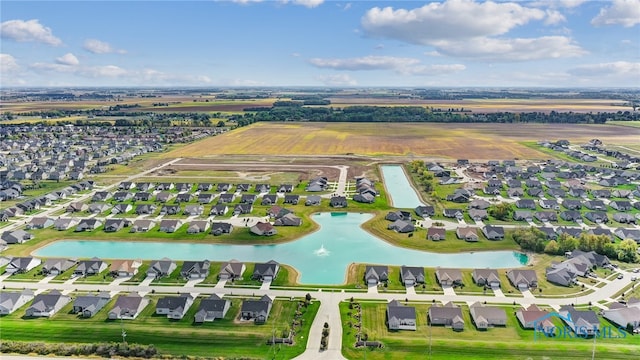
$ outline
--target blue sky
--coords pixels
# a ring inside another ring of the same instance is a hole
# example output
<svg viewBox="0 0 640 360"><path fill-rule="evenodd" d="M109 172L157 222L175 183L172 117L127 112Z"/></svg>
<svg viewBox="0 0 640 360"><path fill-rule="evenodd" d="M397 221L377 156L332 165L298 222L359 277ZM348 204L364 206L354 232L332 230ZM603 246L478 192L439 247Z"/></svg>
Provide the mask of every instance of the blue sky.
<svg viewBox="0 0 640 360"><path fill-rule="evenodd" d="M448 0L439 2L415 1L242 0L236 1L52 1L40 2L3 0L0 4L1 35L0 52L0 86L338 86L533 87L638 87L640 83L640 0L585 1L579 0L494 1Z"/></svg>

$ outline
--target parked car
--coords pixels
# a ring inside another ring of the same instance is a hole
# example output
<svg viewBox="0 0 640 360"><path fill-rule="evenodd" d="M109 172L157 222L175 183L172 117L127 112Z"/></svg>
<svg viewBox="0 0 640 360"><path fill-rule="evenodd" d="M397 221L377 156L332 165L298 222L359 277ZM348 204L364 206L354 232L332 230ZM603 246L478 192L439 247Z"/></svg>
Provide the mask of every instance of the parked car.
<svg viewBox="0 0 640 360"><path fill-rule="evenodd" d="M623 279L624 277L624 275L623 274L619 274L617 277L617 279Z"/></svg>

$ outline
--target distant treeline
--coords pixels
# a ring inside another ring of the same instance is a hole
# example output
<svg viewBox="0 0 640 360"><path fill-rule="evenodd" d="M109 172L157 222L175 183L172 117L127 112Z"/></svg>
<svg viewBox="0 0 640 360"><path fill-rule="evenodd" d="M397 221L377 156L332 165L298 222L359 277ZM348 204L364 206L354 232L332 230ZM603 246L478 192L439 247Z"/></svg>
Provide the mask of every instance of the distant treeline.
<svg viewBox="0 0 640 360"><path fill-rule="evenodd" d="M241 118L255 121L300 121L323 122L440 122L463 123L578 123L591 124L604 123L609 120L639 120L640 116L629 111L610 113L581 113L552 111L548 113L540 112L527 112L519 113L511 112L477 113L462 112L457 109L444 110L413 106L396 106L392 107L374 106L352 106L343 108L317 107L305 107L294 101L277 101L272 108L246 109L256 111L245 115Z"/></svg>

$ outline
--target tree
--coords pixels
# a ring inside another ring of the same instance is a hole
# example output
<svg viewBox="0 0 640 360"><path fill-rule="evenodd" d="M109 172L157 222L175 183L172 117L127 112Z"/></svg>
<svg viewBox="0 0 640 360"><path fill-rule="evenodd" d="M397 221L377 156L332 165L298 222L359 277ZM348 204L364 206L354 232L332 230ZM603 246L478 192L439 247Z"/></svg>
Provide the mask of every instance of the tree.
<svg viewBox="0 0 640 360"><path fill-rule="evenodd" d="M560 254L560 247L556 241L554 240L552 240L545 246L544 251L545 253L550 254Z"/></svg>
<svg viewBox="0 0 640 360"><path fill-rule="evenodd" d="M560 247L561 253L570 252L578 248L579 243L577 239L576 238L571 236L566 233L562 233L558 238L558 243Z"/></svg>
<svg viewBox="0 0 640 360"><path fill-rule="evenodd" d="M502 202L490 208L488 212L491 216L499 220L506 220L510 218L513 210L513 208L512 204L504 202Z"/></svg>
<svg viewBox="0 0 640 360"><path fill-rule="evenodd" d="M630 239L625 239L619 244L618 248L618 252L617 254L618 260L626 262L635 262L637 259L637 248L638 244L634 240Z"/></svg>
<svg viewBox="0 0 640 360"><path fill-rule="evenodd" d="M223 127L225 126L225 122L223 120L219 120L216 126L217 127Z"/></svg>

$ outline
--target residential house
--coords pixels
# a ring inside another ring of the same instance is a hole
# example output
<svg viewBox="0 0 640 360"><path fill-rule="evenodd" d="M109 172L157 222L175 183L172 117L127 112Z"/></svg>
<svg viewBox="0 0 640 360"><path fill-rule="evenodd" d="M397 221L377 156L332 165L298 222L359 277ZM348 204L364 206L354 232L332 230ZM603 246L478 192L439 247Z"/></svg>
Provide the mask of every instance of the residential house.
<svg viewBox="0 0 640 360"><path fill-rule="evenodd" d="M636 223L636 219L632 214L628 213L615 213L613 216L613 220L619 223L625 223L634 224Z"/></svg>
<svg viewBox="0 0 640 360"><path fill-rule="evenodd" d="M582 202L578 200L565 199L562 203L562 204L566 209L571 210L578 210L582 208Z"/></svg>
<svg viewBox="0 0 640 360"><path fill-rule="evenodd" d="M218 275L218 279L223 280L231 280L233 281L242 279L242 276L246 268L245 264L234 259L233 259L228 262L222 263L220 271Z"/></svg>
<svg viewBox="0 0 640 360"><path fill-rule="evenodd" d="M241 306L241 319L246 320L252 320L256 323L264 323L267 321L273 302L273 300L267 295L263 295L259 300L250 299L244 300Z"/></svg>
<svg viewBox="0 0 640 360"><path fill-rule="evenodd" d="M110 300L110 294L107 292L101 292L97 294L93 294L81 295L76 298L73 303L73 307L72 312L80 315L85 318L91 318L107 304Z"/></svg>
<svg viewBox="0 0 640 360"><path fill-rule="evenodd" d="M115 277L131 277L137 274L140 266L142 265L142 260L138 259L134 260L128 259L130 260L113 260L110 267L110 274Z"/></svg>
<svg viewBox="0 0 640 360"><path fill-rule="evenodd" d="M209 193L200 193L198 196L198 203L205 204L211 203L213 200L215 196L215 194Z"/></svg>
<svg viewBox="0 0 640 360"><path fill-rule="evenodd" d="M333 207L338 208L347 207L347 201L346 197L342 196L332 196L330 200L330 206Z"/></svg>
<svg viewBox="0 0 640 360"><path fill-rule="evenodd" d="M150 201L152 196L152 194L148 192L137 192L136 194L135 192L134 199L136 201Z"/></svg>
<svg viewBox="0 0 640 360"><path fill-rule="evenodd" d="M632 204L628 201L616 200L609 202L609 206L614 209L620 211L628 211L632 209Z"/></svg>
<svg viewBox="0 0 640 360"><path fill-rule="evenodd" d="M193 186L193 184L189 183L176 183L175 185L175 189L180 192L186 192L190 191Z"/></svg>
<svg viewBox="0 0 640 360"><path fill-rule="evenodd" d="M534 213L535 220L536 219L544 223L548 222L557 221L557 213L552 211L538 211Z"/></svg>
<svg viewBox="0 0 640 360"><path fill-rule="evenodd" d="M408 221L399 219L388 225L388 230L393 230L399 233L407 233L412 232L416 229L415 228L413 224L410 220Z"/></svg>
<svg viewBox="0 0 640 360"><path fill-rule="evenodd" d="M589 212L585 212L585 218L588 220L598 224L604 223L608 223L609 219L607 213L602 211L593 211Z"/></svg>
<svg viewBox="0 0 640 360"><path fill-rule="evenodd" d="M241 204L236 204L234 208L233 215L250 214L253 210L253 206L252 204L244 203L239 203Z"/></svg>
<svg viewBox="0 0 640 360"><path fill-rule="evenodd" d="M57 290L53 290L48 293L42 293L35 296L31 305L26 309L25 314L26 317L51 317L71 301L70 297L61 293Z"/></svg>
<svg viewBox="0 0 640 360"><path fill-rule="evenodd" d="M111 214L115 214L113 215L120 214L125 214L133 210L133 208L131 204L122 203L124 204L115 204L111 210Z"/></svg>
<svg viewBox="0 0 640 360"><path fill-rule="evenodd" d="M606 206L602 200L589 200L584 202L584 204L587 209L591 210L602 211L606 211Z"/></svg>
<svg viewBox="0 0 640 360"><path fill-rule="evenodd" d="M257 193L267 193L269 192L271 188L270 184L259 184L255 185L254 191Z"/></svg>
<svg viewBox="0 0 640 360"><path fill-rule="evenodd" d="M86 219L81 219L76 227L74 231L76 232L89 231L94 230L101 226L102 226L102 221L98 219L94 218L90 218Z"/></svg>
<svg viewBox="0 0 640 360"><path fill-rule="evenodd" d="M524 307L516 311L516 316L521 326L525 329L533 329L537 331L542 331L550 335L555 334L556 327L549 317L549 312L542 310L535 304L532 304L527 307Z"/></svg>
<svg viewBox="0 0 640 360"><path fill-rule="evenodd" d="M221 192L225 192L230 190L231 188L231 184L227 183L219 183L217 186L217 191Z"/></svg>
<svg viewBox="0 0 640 360"><path fill-rule="evenodd" d="M305 206L320 205L321 201L321 197L316 195L308 195L306 198L305 202Z"/></svg>
<svg viewBox="0 0 640 360"><path fill-rule="evenodd" d="M499 326L506 326L507 318L505 310L502 308L494 306L487 306L480 303L476 302L469 307L470 312L472 320L476 326L477 330L485 330L490 327Z"/></svg>
<svg viewBox="0 0 640 360"><path fill-rule="evenodd" d="M221 222L212 222L211 225L211 233L216 236L224 234L230 234L233 230L233 225L229 223Z"/></svg>
<svg viewBox="0 0 640 360"><path fill-rule="evenodd" d="M160 183L156 186L156 190L162 191L166 191L174 189L175 187L174 183L170 182L163 182L165 183Z"/></svg>
<svg viewBox="0 0 640 360"><path fill-rule="evenodd" d="M166 257L159 260L155 260L151 261L150 265L147 271L147 276L152 277L157 279L171 275L175 271L177 267L176 263L172 260Z"/></svg>
<svg viewBox="0 0 640 360"><path fill-rule="evenodd" d="M416 330L416 311L415 307L410 306L406 306L402 304L396 300L393 300L388 303L387 308L387 324L389 330Z"/></svg>
<svg viewBox="0 0 640 360"><path fill-rule="evenodd" d="M182 225L182 224L181 220L173 219L164 219L160 221L160 222L158 231L163 232L169 233L173 233L177 231Z"/></svg>
<svg viewBox="0 0 640 360"><path fill-rule="evenodd" d="M159 215L175 215L179 214L182 210L181 206L178 204L172 204L170 205L163 205L160 210Z"/></svg>
<svg viewBox="0 0 640 360"><path fill-rule="evenodd" d="M243 184L237 184L236 187L236 191L239 192L246 192L250 190L251 184L247 184L245 183Z"/></svg>
<svg viewBox="0 0 640 360"><path fill-rule="evenodd" d="M273 194L267 194L262 197L261 205L272 205L276 204L277 200L277 195Z"/></svg>
<svg viewBox="0 0 640 360"><path fill-rule="evenodd" d="M448 218L454 218L459 219L457 220L463 219L464 215L463 210L461 209L444 209L443 211L443 215Z"/></svg>
<svg viewBox="0 0 640 360"><path fill-rule="evenodd" d="M204 279L209 275L210 261L206 260L201 261L185 261L180 272L181 276L186 279Z"/></svg>
<svg viewBox="0 0 640 360"><path fill-rule="evenodd" d="M294 186L290 184L282 184L278 186L277 191L277 192L282 193L289 193L293 191Z"/></svg>
<svg viewBox="0 0 640 360"><path fill-rule="evenodd" d="M255 194L243 194L240 199L240 203L243 204L254 204L257 200L257 195ZM226 195L225 194L221 194L221 199L219 199L219 204L221 203L230 202L229 199L233 199L233 193L232 195L231 193L232 197L226 196L223 202L222 199L222 195Z"/></svg>
<svg viewBox="0 0 640 360"><path fill-rule="evenodd" d="M500 226L486 225L482 230L483 234L485 235L488 240L500 240L504 239L505 235L504 227Z"/></svg>
<svg viewBox="0 0 640 360"><path fill-rule="evenodd" d="M204 211L204 206L200 205L186 205L183 214L189 216L197 216L201 215Z"/></svg>
<svg viewBox="0 0 640 360"><path fill-rule="evenodd" d="M293 195L289 194L284 196L284 200L283 202L284 204L288 204L297 205L299 201L300 197L299 195Z"/></svg>
<svg viewBox="0 0 640 360"><path fill-rule="evenodd" d="M42 229L47 228L53 226L54 223L54 219L46 217L33 217L25 227L26 230L38 229Z"/></svg>
<svg viewBox="0 0 640 360"><path fill-rule="evenodd" d="M29 257L13 257L10 261L5 268L5 273L12 274L18 274L25 273L33 269L41 264L41 260L39 258Z"/></svg>
<svg viewBox="0 0 640 360"><path fill-rule="evenodd" d="M96 275L100 273L106 269L108 264L98 258L95 257L89 260L83 260L79 261L77 266L74 271L74 275L79 276L87 276Z"/></svg>
<svg viewBox="0 0 640 360"><path fill-rule="evenodd" d="M415 209L416 214L421 217L425 218L427 217L434 216L435 214L435 209L433 206L429 205L420 205L422 206L417 206Z"/></svg>
<svg viewBox="0 0 640 360"><path fill-rule="evenodd" d="M211 322L217 319L221 319L225 317L231 305L231 301L220 298L217 294L213 294L209 297L201 300L199 308L195 315L194 322L196 323Z"/></svg>
<svg viewBox="0 0 640 360"><path fill-rule="evenodd" d="M512 269L507 272L507 277L513 286L517 288L521 291L530 290L528 289L537 287L538 282L536 273L534 270Z"/></svg>
<svg viewBox="0 0 640 360"><path fill-rule="evenodd" d="M529 199L518 199L515 204L517 208L526 209L536 209L536 205L534 201L535 200Z"/></svg>
<svg viewBox="0 0 640 360"><path fill-rule="evenodd" d="M87 210L88 209L88 205L84 203L80 202L72 202L67 206L66 211L71 213L74 212L82 212Z"/></svg>
<svg viewBox="0 0 640 360"><path fill-rule="evenodd" d="M77 262L76 260L63 258L50 258L46 259L42 267L42 273L48 275L59 275L73 267Z"/></svg>
<svg viewBox="0 0 640 360"><path fill-rule="evenodd" d="M404 285L408 287L413 286L417 284L425 284L425 272L423 267L411 267L402 265L401 268L401 280Z"/></svg>
<svg viewBox="0 0 640 360"><path fill-rule="evenodd" d="M452 302L449 302L441 306L434 305L429 308L428 315L428 320L431 325L442 325L447 327L451 327L454 331L463 331L465 323L463 317L461 308L457 306Z"/></svg>
<svg viewBox="0 0 640 360"><path fill-rule="evenodd" d="M468 211L469 217L473 220L477 222L487 219L488 219L488 214L487 210L475 209L469 209Z"/></svg>
<svg viewBox="0 0 640 360"><path fill-rule="evenodd" d="M582 217L580 212L578 211L574 211L568 210L560 213L560 216L563 220L575 222L582 221Z"/></svg>
<svg viewBox="0 0 640 360"><path fill-rule="evenodd" d="M596 335L600 330L600 322L595 312L591 310L577 310L572 306L565 305L560 308L559 314L563 317L562 319L571 329L576 335L587 336Z"/></svg>
<svg viewBox="0 0 640 360"><path fill-rule="evenodd" d="M279 263L273 260L268 261L270 262L262 263L256 263L254 267L254 271L251 278L254 280L258 280L264 282L271 282L276 278L280 268Z"/></svg>
<svg viewBox="0 0 640 360"><path fill-rule="evenodd" d="M54 221L54 225L53 226L55 230L62 231L67 230L77 225L77 220L74 218L59 218Z"/></svg>
<svg viewBox="0 0 640 360"><path fill-rule="evenodd" d="M576 274L567 267L555 267L551 266L551 267L546 268L545 275L546 279L548 282L563 286L570 286L575 283L576 279Z"/></svg>
<svg viewBox="0 0 640 360"><path fill-rule="evenodd" d="M34 298L34 294L32 290L27 289L20 292L17 291L13 292L4 290L0 292L0 315L7 315L12 313L23 306Z"/></svg>
<svg viewBox="0 0 640 360"><path fill-rule="evenodd" d="M439 284L443 287L453 287L462 285L462 275L460 269L438 268L436 270L436 277Z"/></svg>
<svg viewBox="0 0 640 360"><path fill-rule="evenodd" d="M135 213L138 215L146 215L153 214L156 210L157 209L156 205L152 204L141 204L136 206Z"/></svg>
<svg viewBox="0 0 640 360"><path fill-rule="evenodd" d="M174 195L171 193L167 191L162 191L156 194L156 201L162 203L166 203L172 199Z"/></svg>
<svg viewBox="0 0 640 360"><path fill-rule="evenodd" d="M474 281L478 286L482 286L487 287L494 289L499 289L501 285L500 278L497 269L474 269L472 273L472 277Z"/></svg>
<svg viewBox="0 0 640 360"><path fill-rule="evenodd" d="M327 190L328 186L328 179L325 177L316 177L318 178L310 179L309 183L305 189L308 192L318 192Z"/></svg>
<svg viewBox="0 0 640 360"><path fill-rule="evenodd" d="M196 221L193 221L188 224L187 233L190 234L195 234L199 233L206 232L209 230L210 224L208 221L204 220L200 220Z"/></svg>
<svg viewBox="0 0 640 360"><path fill-rule="evenodd" d="M456 230L456 235L458 239L462 239L468 242L477 242L479 239L477 232L477 228L475 227L458 227Z"/></svg>
<svg viewBox="0 0 640 360"><path fill-rule="evenodd" d="M105 220L104 229L105 232L115 232L121 230L121 229L130 225L130 221L126 219L120 218L110 218Z"/></svg>
<svg viewBox="0 0 640 360"><path fill-rule="evenodd" d="M130 228L130 232L134 233L137 232L147 232L151 229L156 226L156 225L155 221L146 219L138 219L140 220L135 220Z"/></svg>
<svg viewBox="0 0 640 360"><path fill-rule="evenodd" d="M276 219L273 225L276 226L300 226L302 223L302 219L292 213L288 213L283 216Z"/></svg>
<svg viewBox="0 0 640 360"><path fill-rule="evenodd" d="M388 281L389 270L387 266L371 265L366 265L364 276L365 283L369 286L376 286L380 283Z"/></svg>
<svg viewBox="0 0 640 360"><path fill-rule="evenodd" d="M193 303L194 299L189 293L184 293L179 296L166 296L159 299L156 305L156 309L155 313L158 315L166 315L170 319L179 320L183 318L190 307Z"/></svg>
<svg viewBox="0 0 640 360"><path fill-rule="evenodd" d="M132 199L133 199L134 194L126 191L121 191L114 193L113 198L115 201L120 202L128 201Z"/></svg>
<svg viewBox="0 0 640 360"><path fill-rule="evenodd" d="M445 240L446 236L446 232L445 228L435 227L430 227L427 232L427 238L428 240L437 241Z"/></svg>
<svg viewBox="0 0 640 360"><path fill-rule="evenodd" d="M0 240L4 241L7 244L21 244L29 240L34 238L33 234L27 232L23 230L16 230L12 231L4 231L0 236Z"/></svg>
<svg viewBox="0 0 640 360"><path fill-rule="evenodd" d="M188 193L181 193L177 194L175 199L174 202L177 203L186 202L190 202L192 199L192 194Z"/></svg>
<svg viewBox="0 0 640 360"><path fill-rule="evenodd" d="M266 222L258 222L250 228L251 233L252 233L259 236L271 236L277 234L277 230L270 223Z"/></svg>
<svg viewBox="0 0 640 360"><path fill-rule="evenodd" d="M228 206L227 206L223 204L213 205L212 207L209 214L211 216L220 216L225 215L228 211Z"/></svg>
<svg viewBox="0 0 640 360"><path fill-rule="evenodd" d="M640 306L627 305L623 305L616 308L612 308L603 311L603 317L612 323L625 330L630 330L634 333L638 333L640 330Z"/></svg>
<svg viewBox="0 0 640 360"><path fill-rule="evenodd" d="M556 200L542 199L540 199L539 202L540 206L544 209L560 210L560 207Z"/></svg>
<svg viewBox="0 0 640 360"><path fill-rule="evenodd" d="M113 307L108 314L108 318L112 320L118 319L127 320L132 320L136 318L149 303L149 299L145 297L141 297L138 293L132 293L128 295L120 295L116 301Z"/></svg>

